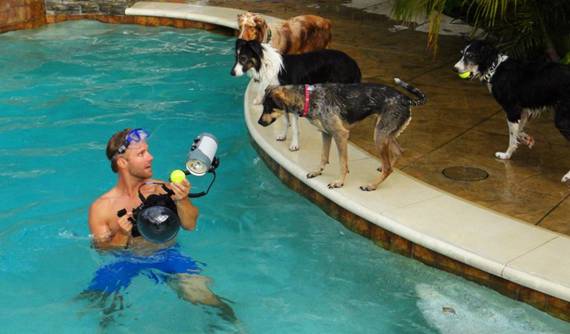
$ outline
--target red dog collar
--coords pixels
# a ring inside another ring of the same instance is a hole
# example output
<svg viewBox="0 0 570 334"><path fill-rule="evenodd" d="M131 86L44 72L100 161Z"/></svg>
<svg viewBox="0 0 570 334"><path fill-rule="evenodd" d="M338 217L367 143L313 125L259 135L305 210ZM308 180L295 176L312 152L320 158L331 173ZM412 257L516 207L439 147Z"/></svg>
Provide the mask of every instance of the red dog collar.
<svg viewBox="0 0 570 334"><path fill-rule="evenodd" d="M306 84L304 89L305 99L304 107L303 112L300 116L303 117L307 117L309 111L310 105L310 92L312 89L312 87L311 86Z"/></svg>

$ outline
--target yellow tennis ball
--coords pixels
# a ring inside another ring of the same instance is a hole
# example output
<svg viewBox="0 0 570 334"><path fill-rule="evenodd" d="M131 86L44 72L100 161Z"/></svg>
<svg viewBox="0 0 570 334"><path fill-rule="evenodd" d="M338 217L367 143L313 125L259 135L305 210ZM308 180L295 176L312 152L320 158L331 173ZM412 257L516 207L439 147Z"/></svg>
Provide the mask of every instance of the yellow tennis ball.
<svg viewBox="0 0 570 334"><path fill-rule="evenodd" d="M185 178L186 180L186 175L182 170L178 169L173 171L172 171L170 175L170 179L172 183L182 183Z"/></svg>
<svg viewBox="0 0 570 334"><path fill-rule="evenodd" d="M470 74L470 72L468 71L461 73L458 74L460 78L465 79L469 78Z"/></svg>

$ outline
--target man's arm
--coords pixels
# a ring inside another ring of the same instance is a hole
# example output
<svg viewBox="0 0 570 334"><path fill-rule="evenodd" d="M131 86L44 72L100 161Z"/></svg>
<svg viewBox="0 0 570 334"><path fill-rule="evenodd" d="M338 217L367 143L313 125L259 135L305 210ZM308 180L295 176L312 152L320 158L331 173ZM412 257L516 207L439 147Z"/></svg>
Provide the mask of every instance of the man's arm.
<svg viewBox="0 0 570 334"><path fill-rule="evenodd" d="M117 218L119 227L115 232L110 228L109 221L115 217L109 215L110 209L107 204L105 199L100 198L93 203L90 208L88 221L93 240L93 245L97 248L102 250L126 247L130 238L130 231L132 228L132 224L127 220L132 214L132 212L120 218Z"/></svg>
<svg viewBox="0 0 570 334"><path fill-rule="evenodd" d="M183 180L183 182L179 183L171 183L171 188L174 192L174 196L172 197L176 204L177 211L180 218L180 222L182 227L187 230L193 230L196 226L197 219L198 215L198 208L193 205L188 198L188 194L190 190L190 184L187 180Z"/></svg>
<svg viewBox="0 0 570 334"><path fill-rule="evenodd" d="M191 230L195 229L198 215L198 208L193 205L188 198L186 198L175 202L180 219L181 225L185 230Z"/></svg>

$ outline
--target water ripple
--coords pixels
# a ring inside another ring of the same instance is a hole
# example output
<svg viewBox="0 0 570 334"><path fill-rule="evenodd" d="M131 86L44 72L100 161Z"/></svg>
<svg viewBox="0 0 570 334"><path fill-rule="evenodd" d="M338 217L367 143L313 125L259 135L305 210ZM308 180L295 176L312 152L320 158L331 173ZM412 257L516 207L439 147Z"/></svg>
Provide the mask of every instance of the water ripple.
<svg viewBox="0 0 570 334"><path fill-rule="evenodd" d="M33 169L35 170L19 171L8 171L10 172L2 171L0 173L0 177L5 177L17 179L31 179L50 174L54 174L56 171L52 169Z"/></svg>

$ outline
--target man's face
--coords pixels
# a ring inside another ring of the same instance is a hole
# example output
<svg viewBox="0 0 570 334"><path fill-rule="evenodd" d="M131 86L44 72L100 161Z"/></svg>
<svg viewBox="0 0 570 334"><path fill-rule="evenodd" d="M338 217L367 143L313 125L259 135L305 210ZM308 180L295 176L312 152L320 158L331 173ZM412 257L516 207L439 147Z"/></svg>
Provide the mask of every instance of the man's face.
<svg viewBox="0 0 570 334"><path fill-rule="evenodd" d="M128 171L131 175L141 179L152 178L152 165L153 157L150 153L148 149L148 145L144 139L143 141L135 143L131 143L128 147L123 156L127 161L128 165L127 166Z"/></svg>

